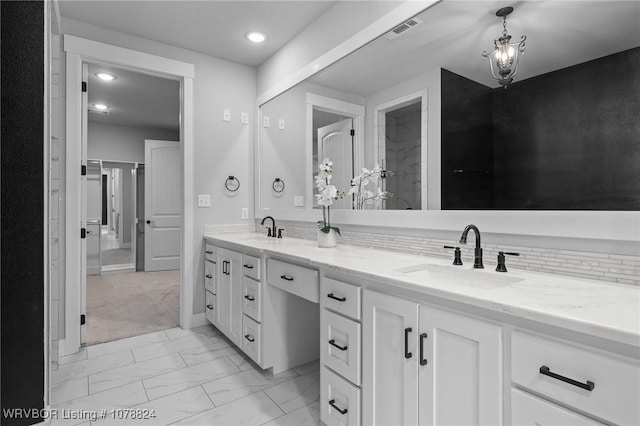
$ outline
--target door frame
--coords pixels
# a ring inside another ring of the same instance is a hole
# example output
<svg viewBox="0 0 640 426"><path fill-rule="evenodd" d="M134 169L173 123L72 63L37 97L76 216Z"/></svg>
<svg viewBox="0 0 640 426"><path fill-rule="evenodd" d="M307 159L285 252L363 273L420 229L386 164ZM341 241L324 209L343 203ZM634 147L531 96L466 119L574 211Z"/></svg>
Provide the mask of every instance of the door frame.
<svg viewBox="0 0 640 426"><path fill-rule="evenodd" d="M64 50L66 54L66 75L65 86L66 100L65 111L66 115L65 190L65 292L64 300L65 316L65 338L60 341L60 355L64 356L78 351L80 347L81 261L82 249L79 229L81 225L81 203L80 167L82 163L81 150L82 112L81 103L82 63L97 63L113 65L140 72L178 80L180 84L180 110L181 120L180 135L182 160L183 194L180 276L180 324L183 329L191 328L193 321L194 244L193 189L194 184L191 166L194 157L193 150L194 143L193 128L193 91L194 65L192 64L64 34Z"/></svg>

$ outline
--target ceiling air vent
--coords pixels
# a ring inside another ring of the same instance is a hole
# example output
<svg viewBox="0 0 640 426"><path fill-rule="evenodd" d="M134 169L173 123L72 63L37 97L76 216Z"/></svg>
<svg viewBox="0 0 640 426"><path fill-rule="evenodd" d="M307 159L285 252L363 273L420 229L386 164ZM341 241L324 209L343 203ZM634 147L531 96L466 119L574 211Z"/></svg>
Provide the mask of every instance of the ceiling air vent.
<svg viewBox="0 0 640 426"><path fill-rule="evenodd" d="M399 25L384 35L384 37L391 40L395 38L409 30L423 23L420 19L416 18L412 18Z"/></svg>

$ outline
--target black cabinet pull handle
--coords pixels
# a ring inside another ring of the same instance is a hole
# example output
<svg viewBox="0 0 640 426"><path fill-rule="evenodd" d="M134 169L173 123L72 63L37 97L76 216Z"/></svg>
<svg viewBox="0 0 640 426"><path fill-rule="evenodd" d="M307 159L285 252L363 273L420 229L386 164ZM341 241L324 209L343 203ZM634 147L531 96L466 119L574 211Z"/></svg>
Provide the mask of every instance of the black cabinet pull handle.
<svg viewBox="0 0 640 426"><path fill-rule="evenodd" d="M253 342L256 340L250 335L248 334L244 336L246 340L247 339L249 342Z"/></svg>
<svg viewBox="0 0 640 426"><path fill-rule="evenodd" d="M337 297L332 293L331 293L327 295L327 297L335 300L340 302L344 302L346 301L346 297Z"/></svg>
<svg viewBox="0 0 640 426"><path fill-rule="evenodd" d="M590 381L583 383L567 377L551 372L549 367L542 365L539 370L540 374L542 374L556 379L586 390L591 391L593 390L595 386L594 382Z"/></svg>
<svg viewBox="0 0 640 426"><path fill-rule="evenodd" d="M213 254L213 251L209 250L206 250L206 254Z"/></svg>
<svg viewBox="0 0 640 426"><path fill-rule="evenodd" d="M292 277L290 277L286 275L281 275L281 279L289 281L293 281L295 279Z"/></svg>
<svg viewBox="0 0 640 426"><path fill-rule="evenodd" d="M228 262L224 261L222 263L222 272L225 276L226 274L226 263Z"/></svg>
<svg viewBox="0 0 640 426"><path fill-rule="evenodd" d="M243 267L248 269L252 269L254 268L253 265L248 264L244 264Z"/></svg>
<svg viewBox="0 0 640 426"><path fill-rule="evenodd" d="M405 334L404 349L405 354L404 355L405 358L408 359L412 357L412 353L408 351L408 336L411 331L412 333L412 328L410 327L406 328L405 327L404 334Z"/></svg>
<svg viewBox="0 0 640 426"><path fill-rule="evenodd" d="M420 355L420 365L422 366L427 365L428 361L427 360L424 356L424 340L428 338L428 334L427 333L423 333L421 334L420 335L420 351L419 349Z"/></svg>
<svg viewBox="0 0 640 426"><path fill-rule="evenodd" d="M333 399L329 401L329 405L339 412L339 413L343 415L347 413L348 411L348 409L341 409L336 405L335 404L335 399Z"/></svg>
<svg viewBox="0 0 640 426"><path fill-rule="evenodd" d="M209 305L206 305L206 308L210 310L214 308L213 307L211 304L207 304Z"/></svg>
<svg viewBox="0 0 640 426"><path fill-rule="evenodd" d="M244 298L250 301L254 301L255 299L255 298L249 295L245 295Z"/></svg>
<svg viewBox="0 0 640 426"><path fill-rule="evenodd" d="M328 343L333 346L337 348L342 351L345 351L349 348L346 346L341 346L335 343L335 339L331 339Z"/></svg>
<svg viewBox="0 0 640 426"><path fill-rule="evenodd" d="M209 274L205 275L205 277L209 279L213 278L213 276Z"/></svg>

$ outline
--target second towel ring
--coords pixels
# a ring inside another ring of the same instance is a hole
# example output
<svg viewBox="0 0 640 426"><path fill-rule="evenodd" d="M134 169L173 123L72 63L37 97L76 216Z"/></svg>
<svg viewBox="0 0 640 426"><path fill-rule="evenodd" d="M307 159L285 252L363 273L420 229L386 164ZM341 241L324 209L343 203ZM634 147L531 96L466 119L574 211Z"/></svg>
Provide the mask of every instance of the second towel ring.
<svg viewBox="0 0 640 426"><path fill-rule="evenodd" d="M279 178L275 178L274 182L272 183L272 187L275 192L280 193L284 191L285 185L284 181Z"/></svg>
<svg viewBox="0 0 640 426"><path fill-rule="evenodd" d="M240 185L240 184L239 180L235 177L233 176L229 176L225 182L225 187L228 191L235 192L239 189Z"/></svg>

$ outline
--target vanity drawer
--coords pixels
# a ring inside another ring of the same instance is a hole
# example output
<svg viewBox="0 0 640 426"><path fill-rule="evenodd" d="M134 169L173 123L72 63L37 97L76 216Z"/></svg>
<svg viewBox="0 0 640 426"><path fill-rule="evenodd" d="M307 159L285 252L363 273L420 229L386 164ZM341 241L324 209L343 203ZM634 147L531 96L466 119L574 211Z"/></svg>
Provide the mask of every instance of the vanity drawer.
<svg viewBox="0 0 640 426"><path fill-rule="evenodd" d="M319 303L319 274L317 270L304 267L273 259L267 259L267 282L271 285L311 301L315 303Z"/></svg>
<svg viewBox="0 0 640 426"><path fill-rule="evenodd" d="M211 261L215 263L216 259L216 247L213 245L209 243L205 243L205 259Z"/></svg>
<svg viewBox="0 0 640 426"><path fill-rule="evenodd" d="M326 310L321 311L321 351L320 356L322 364L330 368L355 384L360 386L361 380L360 372L361 370L361 352L360 347L361 343L361 325L358 323Z"/></svg>
<svg viewBox="0 0 640 426"><path fill-rule="evenodd" d="M242 348L246 355L247 355L259 365L261 362L261 324L260 324L249 317L243 314Z"/></svg>
<svg viewBox="0 0 640 426"><path fill-rule="evenodd" d="M321 298L323 307L342 314L351 318L359 320L361 317L361 287L332 279L323 277L321 280Z"/></svg>
<svg viewBox="0 0 640 426"><path fill-rule="evenodd" d="M216 320L215 315L217 307L216 303L217 301L217 296L209 291L205 291L205 318L213 324L216 325Z"/></svg>
<svg viewBox="0 0 640 426"><path fill-rule="evenodd" d="M360 389L331 371L325 367L321 367L321 374L320 417L322 422L329 426L355 426L361 424L361 406Z"/></svg>
<svg viewBox="0 0 640 426"><path fill-rule="evenodd" d="M640 424L640 411L637 404L640 399L640 365L636 362L613 357L584 347L575 346L520 331L513 331L511 342L511 374L513 383L532 390L542 395L606 420L621 424ZM587 387L589 383L593 384L592 390L584 389L578 385ZM561 379L567 378L576 381L573 385ZM549 374L558 375L550 378Z"/></svg>
<svg viewBox="0 0 640 426"><path fill-rule="evenodd" d="M529 394L517 389L511 389L511 424L521 426L554 426L558 425L573 426L597 426L602 424L552 403Z"/></svg>
<svg viewBox="0 0 640 426"><path fill-rule="evenodd" d="M243 254L242 258L243 272L244 275L252 278L259 281L260 279L260 258L244 254Z"/></svg>
<svg viewBox="0 0 640 426"><path fill-rule="evenodd" d="M261 283L245 276L243 278L243 290L242 309L244 314L249 316L260 323L261 319Z"/></svg>
<svg viewBox="0 0 640 426"><path fill-rule="evenodd" d="M213 294L217 294L216 283L216 263L207 260L205 263L205 289Z"/></svg>

